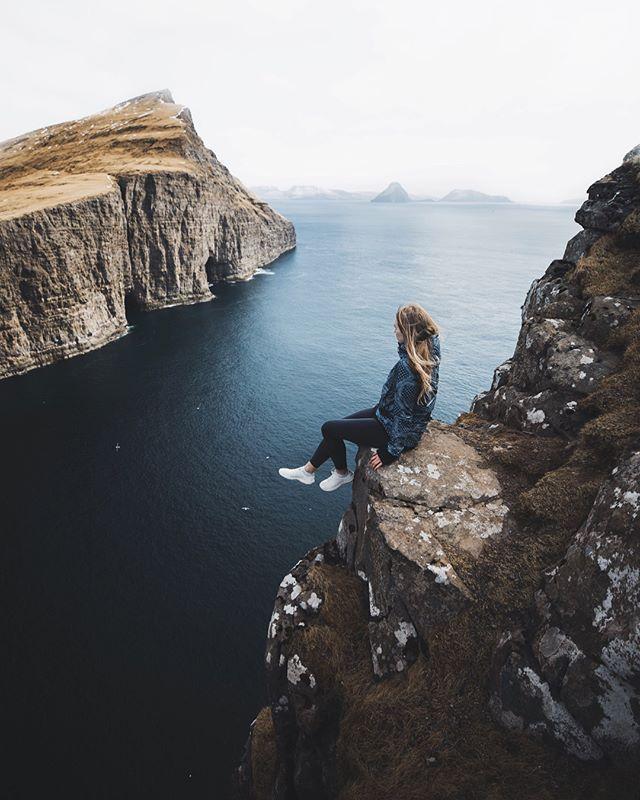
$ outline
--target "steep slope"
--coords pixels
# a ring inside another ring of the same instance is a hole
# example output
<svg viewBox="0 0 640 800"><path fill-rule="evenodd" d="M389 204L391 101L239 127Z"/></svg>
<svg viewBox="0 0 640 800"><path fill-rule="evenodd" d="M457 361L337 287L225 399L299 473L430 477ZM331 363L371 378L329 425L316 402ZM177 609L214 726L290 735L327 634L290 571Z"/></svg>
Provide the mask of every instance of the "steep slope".
<svg viewBox="0 0 640 800"><path fill-rule="evenodd" d="M268 629L265 659L270 706L254 720L238 779L241 792L250 798L362 798L536 800L591 798L636 799L640 774L640 656L638 607L640 576L640 152L638 148L626 156L623 165L593 185L576 219L585 228L531 287L522 308L522 328L513 357L496 369L493 383L452 426L432 420L419 445L390 466L374 472L367 465L371 450L360 447L350 503L333 539L311 551L282 579Z"/></svg>
<svg viewBox="0 0 640 800"><path fill-rule="evenodd" d="M209 284L215 280L249 278L255 270L295 246L295 232L290 222L248 192L202 143L195 130L189 110L175 103L167 91L140 96L92 116L35 131L0 145L0 378L97 348L126 331L125 301L145 310L212 299Z"/></svg>

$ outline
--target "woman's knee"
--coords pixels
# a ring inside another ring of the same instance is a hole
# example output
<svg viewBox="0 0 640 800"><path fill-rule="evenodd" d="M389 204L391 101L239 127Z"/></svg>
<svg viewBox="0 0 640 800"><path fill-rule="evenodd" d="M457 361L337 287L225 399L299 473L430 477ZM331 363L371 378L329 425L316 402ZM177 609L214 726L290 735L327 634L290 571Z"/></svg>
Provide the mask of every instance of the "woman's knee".
<svg viewBox="0 0 640 800"><path fill-rule="evenodd" d="M322 423L321 430L323 437L330 438L334 438L334 420L329 420Z"/></svg>

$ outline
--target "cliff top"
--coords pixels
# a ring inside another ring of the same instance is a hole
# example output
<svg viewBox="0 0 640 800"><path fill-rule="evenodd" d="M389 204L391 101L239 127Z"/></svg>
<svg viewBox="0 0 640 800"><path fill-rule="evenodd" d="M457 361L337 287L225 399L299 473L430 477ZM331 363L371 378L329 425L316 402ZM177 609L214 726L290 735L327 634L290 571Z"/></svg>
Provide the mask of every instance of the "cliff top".
<svg viewBox="0 0 640 800"><path fill-rule="evenodd" d="M179 171L198 172L198 162L190 145L190 139L195 135L188 110L175 102L167 90L136 97L93 115L36 130L0 144L0 219L6 219L51 206L103 193L113 188L113 176L140 172Z"/></svg>

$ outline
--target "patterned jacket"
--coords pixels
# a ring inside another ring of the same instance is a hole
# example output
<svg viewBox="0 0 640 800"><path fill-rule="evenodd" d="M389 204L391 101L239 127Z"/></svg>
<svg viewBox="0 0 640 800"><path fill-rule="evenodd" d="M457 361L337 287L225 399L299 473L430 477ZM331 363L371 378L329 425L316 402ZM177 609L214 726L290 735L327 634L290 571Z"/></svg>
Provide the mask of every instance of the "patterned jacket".
<svg viewBox="0 0 640 800"><path fill-rule="evenodd" d="M384 465L397 459L404 450L411 449L418 444L432 413L435 404L439 380L440 342L438 334L434 334L431 338L430 344L432 359L438 363L432 368L431 381L432 387L424 403L417 404L417 399L421 386L419 377L411 368L404 342L398 342L399 359L391 370L384 384L375 414L387 432L389 439L386 447L378 448L378 454Z"/></svg>

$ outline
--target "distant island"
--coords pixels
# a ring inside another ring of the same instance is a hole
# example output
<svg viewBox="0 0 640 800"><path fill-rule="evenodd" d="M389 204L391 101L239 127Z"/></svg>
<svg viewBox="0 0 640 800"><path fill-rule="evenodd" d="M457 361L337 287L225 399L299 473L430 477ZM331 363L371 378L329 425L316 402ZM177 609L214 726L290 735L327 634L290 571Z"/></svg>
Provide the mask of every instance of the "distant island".
<svg viewBox="0 0 640 800"><path fill-rule="evenodd" d="M451 191L438 202L475 203L509 203L513 202L508 197L499 195L490 195L477 191L469 189L463 190L456 189Z"/></svg>
<svg viewBox="0 0 640 800"><path fill-rule="evenodd" d="M372 198L371 202L378 203L406 203L412 201L409 195L400 183L396 182L393 182L388 185L386 189L373 198Z"/></svg>
<svg viewBox="0 0 640 800"><path fill-rule="evenodd" d="M327 189L313 185L295 185L283 191L274 186L267 185L250 187L250 191L259 198L269 201L278 200L334 200L367 202L373 198L376 193L372 191L365 191L355 192L338 189Z"/></svg>
<svg viewBox="0 0 640 800"><path fill-rule="evenodd" d="M294 200L299 201L336 201L359 202L392 203L429 202L458 203L512 203L508 197L500 195L491 195L471 189L455 189L440 198L424 194L409 194L401 183L393 181L382 192L368 191L352 191L340 189L328 189L316 185L296 184L284 190L272 185L262 185L250 187L250 192L264 201ZM580 205L583 201L563 201L563 204Z"/></svg>

